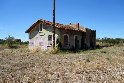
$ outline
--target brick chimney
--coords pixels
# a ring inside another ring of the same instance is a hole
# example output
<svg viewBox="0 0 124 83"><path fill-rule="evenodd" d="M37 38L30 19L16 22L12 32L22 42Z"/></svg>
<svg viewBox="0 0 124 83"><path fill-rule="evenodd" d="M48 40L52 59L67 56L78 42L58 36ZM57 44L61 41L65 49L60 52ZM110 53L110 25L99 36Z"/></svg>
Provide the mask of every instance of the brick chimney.
<svg viewBox="0 0 124 83"><path fill-rule="evenodd" d="M78 31L80 26L78 22L76 25L76 28L78 28Z"/></svg>

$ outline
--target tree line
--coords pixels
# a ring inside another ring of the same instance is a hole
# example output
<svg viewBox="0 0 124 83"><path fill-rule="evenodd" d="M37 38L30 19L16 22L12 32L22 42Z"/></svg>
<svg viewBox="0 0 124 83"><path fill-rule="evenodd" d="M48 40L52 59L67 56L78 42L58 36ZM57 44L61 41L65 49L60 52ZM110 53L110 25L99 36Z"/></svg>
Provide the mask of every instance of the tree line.
<svg viewBox="0 0 124 83"><path fill-rule="evenodd" d="M9 36L4 39L0 39L0 44L5 46L12 47L17 47L19 45L27 45L28 43L28 41L23 42L23 41L20 40L22 39L17 39L12 36L9 35Z"/></svg>
<svg viewBox="0 0 124 83"><path fill-rule="evenodd" d="M96 39L96 43L98 43L100 45L124 45L124 39L122 38L109 38L106 37L102 38L98 38Z"/></svg>

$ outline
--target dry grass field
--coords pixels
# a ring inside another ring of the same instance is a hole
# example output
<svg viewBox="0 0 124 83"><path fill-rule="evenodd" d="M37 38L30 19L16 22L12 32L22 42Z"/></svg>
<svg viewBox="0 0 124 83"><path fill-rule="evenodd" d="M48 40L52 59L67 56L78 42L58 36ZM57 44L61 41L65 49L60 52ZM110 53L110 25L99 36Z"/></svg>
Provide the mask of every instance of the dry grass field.
<svg viewBox="0 0 124 83"><path fill-rule="evenodd" d="M124 46L113 46L111 47L105 47L100 49L84 51L79 52L75 53L69 52L63 52L55 54L45 53L39 51L35 52L33 52L29 51L26 47L15 49L7 49L0 47L0 83L124 83Z"/></svg>

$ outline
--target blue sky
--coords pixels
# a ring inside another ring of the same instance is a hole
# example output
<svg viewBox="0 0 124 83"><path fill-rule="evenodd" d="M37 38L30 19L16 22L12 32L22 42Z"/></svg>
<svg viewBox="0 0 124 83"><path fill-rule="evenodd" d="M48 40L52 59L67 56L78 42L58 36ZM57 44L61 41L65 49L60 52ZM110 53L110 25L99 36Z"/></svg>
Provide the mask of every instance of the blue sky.
<svg viewBox="0 0 124 83"><path fill-rule="evenodd" d="M124 38L124 0L56 0L56 22L64 24L74 23L78 23L79 22L81 26L87 27L93 29L97 31L97 38L107 37L116 38ZM27 41L28 39L28 34L25 33L25 29L26 30L36 21L41 18L47 20L52 21L52 0L0 0L0 38L4 38L8 36L9 35L13 36L16 38L20 38L24 41Z"/></svg>

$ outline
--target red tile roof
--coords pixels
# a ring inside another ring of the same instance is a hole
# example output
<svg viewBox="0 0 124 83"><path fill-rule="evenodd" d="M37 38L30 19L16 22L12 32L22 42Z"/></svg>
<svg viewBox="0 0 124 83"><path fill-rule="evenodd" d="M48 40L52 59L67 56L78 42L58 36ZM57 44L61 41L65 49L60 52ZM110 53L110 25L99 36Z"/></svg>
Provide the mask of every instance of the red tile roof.
<svg viewBox="0 0 124 83"><path fill-rule="evenodd" d="M78 27L77 28L77 24L71 24L71 23L68 25L64 25L59 23L55 23L55 27L58 28L71 30L84 32L87 30L85 28L80 26ZM45 25L49 25L52 26L53 22L48 21L40 19L38 20L30 26L31 27L24 32L26 33L28 33L35 28L33 27L35 26L39 23L41 22L47 24Z"/></svg>

